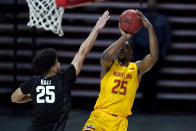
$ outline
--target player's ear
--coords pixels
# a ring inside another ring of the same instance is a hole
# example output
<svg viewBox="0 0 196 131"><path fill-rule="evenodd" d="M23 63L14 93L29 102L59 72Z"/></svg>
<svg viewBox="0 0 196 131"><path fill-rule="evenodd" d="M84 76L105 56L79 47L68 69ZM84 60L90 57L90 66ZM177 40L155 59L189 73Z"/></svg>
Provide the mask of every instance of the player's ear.
<svg viewBox="0 0 196 131"><path fill-rule="evenodd" d="M51 73L55 73L56 75L57 71L57 68L56 63L55 65L51 67L50 71Z"/></svg>

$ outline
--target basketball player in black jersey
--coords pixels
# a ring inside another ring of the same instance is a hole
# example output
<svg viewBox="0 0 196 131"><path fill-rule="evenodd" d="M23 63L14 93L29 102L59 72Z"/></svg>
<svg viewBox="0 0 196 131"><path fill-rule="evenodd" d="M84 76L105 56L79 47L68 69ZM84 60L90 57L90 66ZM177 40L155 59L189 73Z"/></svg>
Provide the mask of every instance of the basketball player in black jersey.
<svg viewBox="0 0 196 131"><path fill-rule="evenodd" d="M67 119L71 104L71 88L76 78L80 71L86 56L91 49L95 41L100 30L103 28L110 16L107 10L99 19L88 37L82 44L79 50L75 56L71 64L64 70L60 72L60 65L57 58L57 52L53 49L47 49L43 50L37 54L33 60L32 65L34 70L41 74L38 76L34 76L20 85L20 87L13 93L11 97L11 101L15 103L24 103L29 101L33 101L33 103L35 110L35 116L31 126L29 127L28 131L64 131Z"/></svg>

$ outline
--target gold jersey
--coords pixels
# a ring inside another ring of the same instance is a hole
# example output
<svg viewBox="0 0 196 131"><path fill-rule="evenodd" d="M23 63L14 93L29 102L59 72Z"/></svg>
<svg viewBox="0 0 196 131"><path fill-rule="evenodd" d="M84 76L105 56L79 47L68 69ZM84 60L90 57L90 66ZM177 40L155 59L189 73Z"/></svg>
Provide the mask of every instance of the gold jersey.
<svg viewBox="0 0 196 131"><path fill-rule="evenodd" d="M101 86L99 96L96 103L94 107L94 111L98 109L110 114L118 115L120 116L127 117L127 115L131 115L132 114L131 109L132 108L136 93L138 86L137 67L138 66L134 63L130 62L129 63L128 67L124 66L121 66L115 59L114 62L110 69L102 79L100 84Z"/></svg>

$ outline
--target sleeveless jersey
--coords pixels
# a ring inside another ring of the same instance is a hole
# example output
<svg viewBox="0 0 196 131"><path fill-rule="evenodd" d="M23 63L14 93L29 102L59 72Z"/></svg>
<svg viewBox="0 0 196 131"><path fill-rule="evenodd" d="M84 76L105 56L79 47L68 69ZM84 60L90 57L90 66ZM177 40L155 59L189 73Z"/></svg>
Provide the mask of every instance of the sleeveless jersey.
<svg viewBox="0 0 196 131"><path fill-rule="evenodd" d="M132 114L131 109L132 108L136 93L138 86L137 67L138 66L134 63L130 62L129 63L128 67L124 66L121 66L115 59L114 62L110 69L102 79L100 84L101 86L99 96L95 105L94 110L98 110L97 109L101 110L110 114L118 115L123 117L127 117L127 115L131 115Z"/></svg>

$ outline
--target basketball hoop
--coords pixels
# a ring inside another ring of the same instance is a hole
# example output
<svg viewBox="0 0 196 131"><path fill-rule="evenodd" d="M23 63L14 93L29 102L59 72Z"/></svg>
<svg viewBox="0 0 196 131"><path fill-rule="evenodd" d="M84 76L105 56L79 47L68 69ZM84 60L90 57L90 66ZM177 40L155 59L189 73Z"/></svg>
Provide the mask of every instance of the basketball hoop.
<svg viewBox="0 0 196 131"><path fill-rule="evenodd" d="M49 30L56 34L60 35L58 36L62 36L64 35L61 24L62 22L63 15L64 11L64 8L72 8L81 5L98 1L104 1L102 0L26 0L28 4L29 10L29 19L30 19L27 25L30 27L42 28L43 29L49 31Z"/></svg>

